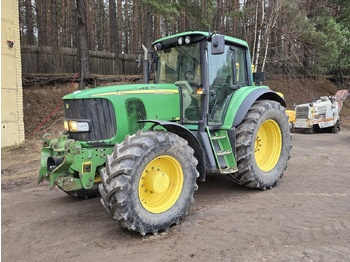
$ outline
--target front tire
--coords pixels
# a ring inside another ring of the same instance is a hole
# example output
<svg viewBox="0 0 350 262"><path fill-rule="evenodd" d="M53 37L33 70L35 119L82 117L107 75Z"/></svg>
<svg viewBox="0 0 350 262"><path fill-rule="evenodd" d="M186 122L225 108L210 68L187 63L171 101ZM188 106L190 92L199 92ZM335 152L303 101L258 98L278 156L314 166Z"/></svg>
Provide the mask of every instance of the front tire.
<svg viewBox="0 0 350 262"><path fill-rule="evenodd" d="M193 200L193 193L197 189L196 178L200 175L196 169L197 159L193 156L194 150L188 145L186 140L172 133L162 131L158 132L151 131L149 132L141 132L131 136L127 136L124 142L116 145L113 154L107 157L106 169L102 169L101 174L102 183L99 188L102 204L115 221L125 228L139 232L142 236L149 232L157 235L158 231L167 230L171 225L179 223L179 219L186 214L190 204Z"/></svg>
<svg viewBox="0 0 350 262"><path fill-rule="evenodd" d="M278 102L267 100L259 100L254 103L241 123L237 128L236 146L236 150L238 169L238 173L229 174L230 178L240 185L251 188L257 188L264 189L273 187L283 175L283 173L287 166L287 162L290 156L291 140L291 136L288 122L288 118L283 107Z"/></svg>

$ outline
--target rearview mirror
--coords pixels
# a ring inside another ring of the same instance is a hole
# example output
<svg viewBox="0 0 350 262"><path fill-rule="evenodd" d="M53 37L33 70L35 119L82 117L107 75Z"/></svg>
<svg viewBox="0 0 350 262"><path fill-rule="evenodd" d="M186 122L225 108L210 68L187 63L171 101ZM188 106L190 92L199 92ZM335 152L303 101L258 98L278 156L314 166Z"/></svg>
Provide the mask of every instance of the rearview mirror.
<svg viewBox="0 0 350 262"><path fill-rule="evenodd" d="M225 42L224 35L222 35L216 34L212 36L211 41L211 54L214 55L219 54L223 54L225 49Z"/></svg>
<svg viewBox="0 0 350 262"><path fill-rule="evenodd" d="M265 79L265 73L263 72L254 72L253 75L253 81L257 86L262 84L262 83Z"/></svg>

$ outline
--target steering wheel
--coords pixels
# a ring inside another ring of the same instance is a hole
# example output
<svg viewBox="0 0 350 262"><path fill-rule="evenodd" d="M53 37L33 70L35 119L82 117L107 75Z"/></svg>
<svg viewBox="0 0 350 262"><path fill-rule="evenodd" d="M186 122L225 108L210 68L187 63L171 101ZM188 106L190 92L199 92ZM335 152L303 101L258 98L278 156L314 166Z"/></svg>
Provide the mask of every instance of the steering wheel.
<svg viewBox="0 0 350 262"><path fill-rule="evenodd" d="M193 88L193 93L196 93L197 89L201 88L200 87L200 85L194 82L195 75L194 71L187 71L184 76L186 81L187 81L189 85Z"/></svg>

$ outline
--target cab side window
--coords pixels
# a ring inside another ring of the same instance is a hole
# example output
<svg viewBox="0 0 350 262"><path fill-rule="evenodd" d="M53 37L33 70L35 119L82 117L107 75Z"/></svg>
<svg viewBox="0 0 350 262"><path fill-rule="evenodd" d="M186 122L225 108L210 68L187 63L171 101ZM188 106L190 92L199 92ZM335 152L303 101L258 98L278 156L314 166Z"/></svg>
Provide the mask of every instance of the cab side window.
<svg viewBox="0 0 350 262"><path fill-rule="evenodd" d="M246 50L242 48L238 47L234 47L235 53L236 73L235 71L236 77L236 84L241 85L239 86L244 86L248 85L247 67L246 54Z"/></svg>

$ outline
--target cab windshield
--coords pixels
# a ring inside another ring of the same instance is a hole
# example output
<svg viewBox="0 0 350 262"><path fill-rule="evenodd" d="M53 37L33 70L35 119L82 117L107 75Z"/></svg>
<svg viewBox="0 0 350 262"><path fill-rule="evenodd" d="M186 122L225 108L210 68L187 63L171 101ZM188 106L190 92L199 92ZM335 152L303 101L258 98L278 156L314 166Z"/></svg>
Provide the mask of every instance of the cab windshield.
<svg viewBox="0 0 350 262"><path fill-rule="evenodd" d="M185 123L196 123L200 120L201 112L200 113L201 96L197 91L202 88L201 66L200 55L200 50L201 42L197 42L192 44L177 46L167 49L162 50L157 52L157 58L155 82L160 84L163 83L175 83L180 87L181 91L182 121Z"/></svg>
<svg viewBox="0 0 350 262"><path fill-rule="evenodd" d="M200 46L200 42L188 45L176 46L171 48L163 50L157 52L158 60L157 58L156 72L156 76L155 83L173 83L179 81L187 81L191 85L202 86L201 79Z"/></svg>

